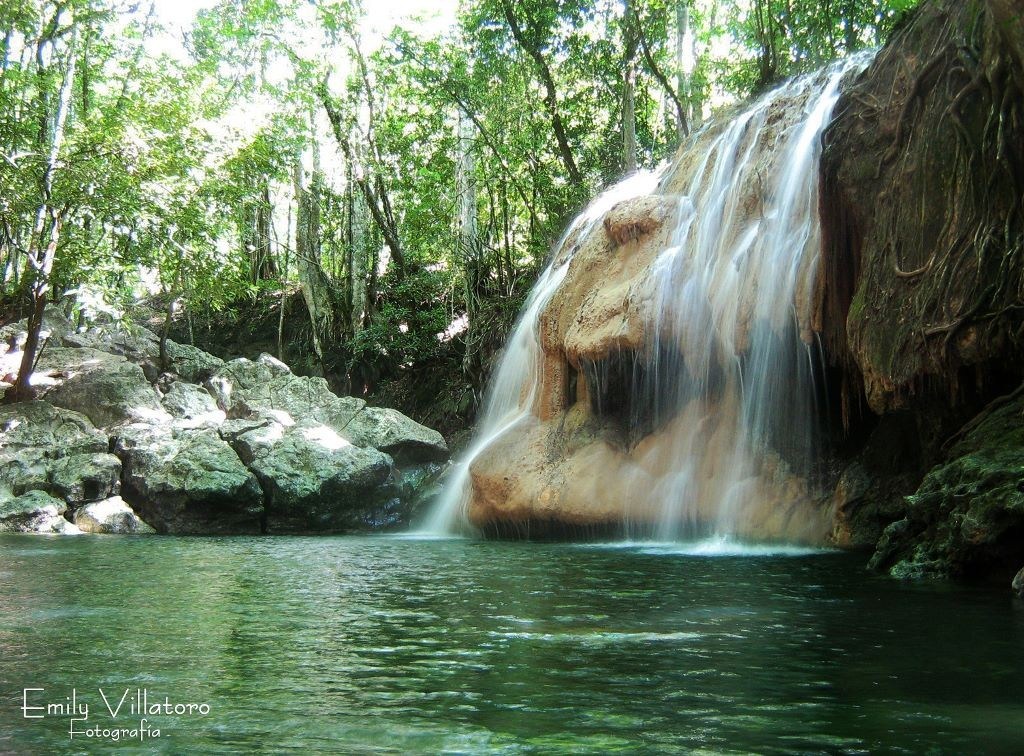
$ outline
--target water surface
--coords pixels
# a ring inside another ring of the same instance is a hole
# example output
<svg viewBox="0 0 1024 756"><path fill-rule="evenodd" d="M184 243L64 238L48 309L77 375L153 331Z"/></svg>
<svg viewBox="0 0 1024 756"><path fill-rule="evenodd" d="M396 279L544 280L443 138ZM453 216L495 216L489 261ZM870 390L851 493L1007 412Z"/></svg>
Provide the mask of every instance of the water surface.
<svg viewBox="0 0 1024 756"><path fill-rule="evenodd" d="M900 584L865 573L861 556L843 554L647 544L585 546L365 537L307 538L176 538L0 536L0 752L98 752L112 744L68 736L65 717L25 720L21 711L23 688L45 688L40 700L62 702L73 691L90 705L90 725L128 728L139 721L123 710L114 723L99 696L146 690L150 700L209 704L209 715L149 716L162 737L118 743L118 751L182 753L323 752L705 752L1020 751L1024 746L1024 606L1002 590L960 586Z"/></svg>

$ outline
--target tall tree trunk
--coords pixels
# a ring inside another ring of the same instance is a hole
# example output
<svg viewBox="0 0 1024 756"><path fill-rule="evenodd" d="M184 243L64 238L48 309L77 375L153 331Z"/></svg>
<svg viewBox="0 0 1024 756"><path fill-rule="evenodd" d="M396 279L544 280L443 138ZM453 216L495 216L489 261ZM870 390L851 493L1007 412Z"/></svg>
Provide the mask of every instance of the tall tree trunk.
<svg viewBox="0 0 1024 756"><path fill-rule="evenodd" d="M512 0L501 0L501 7L514 39L527 55L534 61L538 74L545 89L544 103L549 115L556 140L560 157L565 167L571 182L579 188L583 187L584 181L571 150L559 108L557 90L551 70L540 49L530 41L517 20Z"/></svg>
<svg viewBox="0 0 1024 756"><path fill-rule="evenodd" d="M622 63L623 73L622 130L623 162L624 171L627 175L637 172L636 148L635 81L636 75L636 67L635 60L637 48L636 29L632 0L626 0L623 30L623 59Z"/></svg>
<svg viewBox="0 0 1024 756"><path fill-rule="evenodd" d="M367 312L368 245L369 237L367 210L362 194L355 190L354 168L350 166L349 174L348 235L347 257L350 330L354 335L365 328Z"/></svg>
<svg viewBox="0 0 1024 756"><path fill-rule="evenodd" d="M689 0L676 0L676 64L677 92L684 105L684 111L677 114L677 136L680 142L689 134L689 124L693 121L692 98L690 87L690 76L687 70L687 52L692 56L692 50L688 51L686 47L690 42L690 23Z"/></svg>
<svg viewBox="0 0 1024 756"><path fill-rule="evenodd" d="M460 109L458 121L458 170L457 179L459 194L459 246L463 262L463 272L464 290L469 328L463 363L463 371L474 385L479 381L481 362L477 317L481 282L481 251L477 223L477 205L475 167L473 151L473 128L471 120Z"/></svg>
<svg viewBox="0 0 1024 756"><path fill-rule="evenodd" d="M307 182L301 159L297 159L293 172L293 178L297 209L296 216L295 261L304 300L310 317L314 350L320 365L324 366L324 340L329 338L333 328L333 306L330 283L322 267L320 257L320 192L321 178L319 172L318 160L314 161L312 180Z"/></svg>
<svg viewBox="0 0 1024 756"><path fill-rule="evenodd" d="M39 347L40 335L52 271L63 222L63 210L52 206L52 192L72 101L76 67L78 28L72 19L71 34L67 55L67 62L52 123L52 130L48 125L50 121L46 112L41 113L42 126L39 139L41 150L47 158L40 180L40 202L27 256L31 275L30 292L33 305L28 320L28 334L16 383L8 393L8 398L15 401L26 398L30 395L30 381ZM41 82L45 77L45 65L42 39L37 50L38 75ZM44 94L40 96L45 112L49 98ZM58 18L55 14L52 29L56 28Z"/></svg>

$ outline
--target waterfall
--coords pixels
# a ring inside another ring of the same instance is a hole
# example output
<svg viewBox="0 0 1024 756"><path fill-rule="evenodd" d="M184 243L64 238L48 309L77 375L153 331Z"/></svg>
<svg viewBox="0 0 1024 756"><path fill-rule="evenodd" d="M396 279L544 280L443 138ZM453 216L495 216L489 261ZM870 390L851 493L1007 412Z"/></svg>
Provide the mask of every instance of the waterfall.
<svg viewBox="0 0 1024 756"><path fill-rule="evenodd" d="M607 524L613 516L628 534L670 540L703 536L820 539L820 518L807 507L813 498L808 482L818 451L816 401L825 394L814 333L820 230L817 211L817 173L821 132L827 124L844 76L865 66L869 58L856 55L817 74L797 78L762 96L727 123L707 126L667 170L634 175L601 195L567 229L528 299L492 381L475 442L451 476L426 528L429 533L467 531L474 503L470 467L514 483L489 499L488 506L514 517ZM638 222L619 240L608 225L609 214L634 205L646 212L640 198L668 210L663 232L651 232L659 223ZM534 464L543 449L545 465Z"/></svg>
<svg viewBox="0 0 1024 756"><path fill-rule="evenodd" d="M540 367L543 356L538 330L540 314L558 288L565 276L573 255L582 240L589 236L611 208L623 200L648 194L655 190L660 172L640 171L605 191L579 216L575 218L554 247L549 263L530 292L489 385L475 440L452 472L424 528L425 534L454 534L467 529L465 510L470 496L470 466L477 456L495 440L527 416L534 404L540 384Z"/></svg>

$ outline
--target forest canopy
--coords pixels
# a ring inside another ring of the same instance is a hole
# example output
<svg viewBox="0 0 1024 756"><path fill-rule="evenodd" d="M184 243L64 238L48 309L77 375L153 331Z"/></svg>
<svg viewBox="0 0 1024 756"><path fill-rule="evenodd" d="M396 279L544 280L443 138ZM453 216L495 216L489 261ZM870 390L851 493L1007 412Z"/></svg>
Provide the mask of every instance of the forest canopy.
<svg viewBox="0 0 1024 756"><path fill-rule="evenodd" d="M438 11L433 3L414 13L371 14L356 0L231 0L204 3L183 30L166 21L168 3L111 0L4 0L0 7L0 302L4 319L28 317L30 339L12 398L26 395L45 303L69 301L80 316L130 320L130 302L153 296L167 319L210 325L226 313L257 312L277 323L277 351L353 394L379 395L404 409L446 391L452 413L471 414L491 360L559 230L594 192L628 172L663 161L719 108L852 51L878 45L915 0L597 0L469 0Z"/></svg>

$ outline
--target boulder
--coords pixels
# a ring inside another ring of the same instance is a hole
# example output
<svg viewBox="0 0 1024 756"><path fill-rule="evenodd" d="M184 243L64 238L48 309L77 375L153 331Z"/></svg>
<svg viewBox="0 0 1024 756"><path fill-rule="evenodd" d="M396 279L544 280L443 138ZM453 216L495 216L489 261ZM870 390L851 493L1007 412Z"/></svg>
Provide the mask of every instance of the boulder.
<svg viewBox="0 0 1024 756"><path fill-rule="evenodd" d="M174 381L169 387L167 392L161 400L163 407L176 419L196 420L200 423L209 422L216 425L223 421L225 416L224 412L218 408L214 399L205 389L197 385L180 381Z"/></svg>
<svg viewBox="0 0 1024 756"><path fill-rule="evenodd" d="M76 412L57 408L43 401L30 401L0 407L0 493L17 496L34 489L51 489L49 467L54 464L53 460L82 455L89 456L106 452L108 445L107 437L95 429L86 417Z"/></svg>
<svg viewBox="0 0 1024 756"><path fill-rule="evenodd" d="M62 497L71 505L100 500L118 494L120 489L121 461L115 456L108 453L94 453L68 456L55 461L49 465L49 481L51 490Z"/></svg>
<svg viewBox="0 0 1024 756"><path fill-rule="evenodd" d="M44 342L51 337L58 337L73 330L73 326L64 313L57 305L47 304L44 311L42 328L40 332L41 338ZM0 330L0 354L21 350L27 339L27 318L4 326Z"/></svg>
<svg viewBox="0 0 1024 756"><path fill-rule="evenodd" d="M102 534L150 534L156 531L141 520L135 512L127 506L120 496L115 496L101 501L92 502L75 511L74 518L74 523L82 532Z"/></svg>
<svg viewBox="0 0 1024 756"><path fill-rule="evenodd" d="M327 427L355 446L378 449L392 456L399 465L444 461L450 456L446 444L440 433L417 423L395 409L367 407L363 400L353 397L339 397L332 393L323 378L295 376L289 373L279 375L265 382L251 384L232 392L227 402L229 418L265 418L286 426L293 424L319 424Z"/></svg>
<svg viewBox="0 0 1024 756"><path fill-rule="evenodd" d="M178 343L169 339L166 342L166 350L168 362L167 368L183 380L192 383L200 383L213 375L225 365L224 361L194 346Z"/></svg>
<svg viewBox="0 0 1024 756"><path fill-rule="evenodd" d="M350 397L338 397L330 391L326 379L316 377L287 375L281 375L245 386L241 384L230 392L230 397L227 401L227 414L229 418L238 418L266 416L284 424L303 422L314 422L326 424L340 432L365 405L363 400ZM267 367L256 363L252 363L268 371Z"/></svg>
<svg viewBox="0 0 1024 756"><path fill-rule="evenodd" d="M394 409L371 407L365 407L352 418L341 430L343 436L358 446L374 447L390 455L400 467L412 464L431 462L442 462L448 459L449 453L445 440L440 433L416 422Z"/></svg>
<svg viewBox="0 0 1024 756"><path fill-rule="evenodd" d="M91 328L87 330L64 334L61 339L61 344L66 347L90 348L111 354L123 356L128 360L137 364L156 358L159 352L159 338L151 331L138 325L124 326L105 325Z"/></svg>
<svg viewBox="0 0 1024 756"><path fill-rule="evenodd" d="M269 422L263 426L238 435L233 445L243 461L256 473L266 493L266 522L268 532L312 532L335 531L368 526L377 516L377 510L395 496L387 485L392 473L392 460L378 450L353 445L327 426L306 424L287 427L279 423Z"/></svg>
<svg viewBox="0 0 1024 756"><path fill-rule="evenodd" d="M77 411L89 417L97 427L107 427L133 422L163 422L172 419L160 404L160 397L150 385L140 367L132 363L119 361L101 364L92 370L71 376L63 384L52 389L46 395L46 400L57 406Z"/></svg>
<svg viewBox="0 0 1024 756"><path fill-rule="evenodd" d="M53 459L77 454L106 452L108 448L107 436L96 429L86 416L76 411L56 407L44 401L29 401L8 405L0 406L0 454L20 450L29 450L33 454Z"/></svg>
<svg viewBox="0 0 1024 756"><path fill-rule="evenodd" d="M238 358L225 363L208 378L205 382L206 387L221 409L227 410L231 403L232 394L243 389L249 389L273 379L276 375L274 368L270 365L263 362L250 360L246 358Z"/></svg>
<svg viewBox="0 0 1024 756"><path fill-rule="evenodd" d="M90 347L47 346L40 352L33 378L40 375L46 375L64 378L94 370L107 368L113 364L126 362L124 357Z"/></svg>
<svg viewBox="0 0 1024 756"><path fill-rule="evenodd" d="M1019 536L1024 530L1024 428L1024 400L1019 399L1004 404L975 419L949 453L946 461L934 467L925 477L917 491L906 498L906 516L885 528L869 564L871 568L888 570L895 577L968 577L1004 571L1009 573L1024 560L1024 543Z"/></svg>
<svg viewBox="0 0 1024 756"><path fill-rule="evenodd" d="M200 534L236 533L260 533L263 513L263 496L257 479L242 463L229 445L212 429L176 429L138 424L119 428L115 440L115 451L123 463L123 496L143 518L160 532Z"/></svg>
<svg viewBox="0 0 1024 756"><path fill-rule="evenodd" d="M1021 598L1024 598L1024 566L1016 574L1011 583L1011 587L1015 594Z"/></svg>
<svg viewBox="0 0 1024 756"><path fill-rule="evenodd" d="M0 494L0 532L10 532L52 534L74 534L81 531L63 517L66 507L65 503L41 491L33 490L16 497L4 497Z"/></svg>

